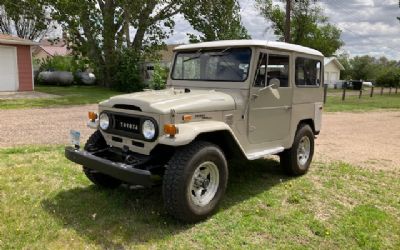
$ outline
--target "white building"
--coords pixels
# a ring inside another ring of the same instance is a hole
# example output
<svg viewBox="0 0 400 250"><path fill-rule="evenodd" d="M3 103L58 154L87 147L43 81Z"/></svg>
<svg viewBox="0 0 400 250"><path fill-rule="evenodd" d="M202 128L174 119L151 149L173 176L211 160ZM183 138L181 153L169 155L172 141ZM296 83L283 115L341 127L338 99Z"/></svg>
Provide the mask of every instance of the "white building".
<svg viewBox="0 0 400 250"><path fill-rule="evenodd" d="M339 83L340 81L340 71L345 69L344 68L343 66L336 57L326 57L324 60L324 84L328 84L329 88L334 88L335 84ZM342 86L336 86L340 88Z"/></svg>

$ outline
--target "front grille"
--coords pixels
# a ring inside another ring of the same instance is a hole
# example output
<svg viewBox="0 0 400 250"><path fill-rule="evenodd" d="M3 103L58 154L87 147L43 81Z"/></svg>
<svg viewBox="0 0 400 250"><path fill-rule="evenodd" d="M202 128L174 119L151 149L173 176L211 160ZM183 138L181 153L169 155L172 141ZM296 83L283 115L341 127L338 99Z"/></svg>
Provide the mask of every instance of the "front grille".
<svg viewBox="0 0 400 250"><path fill-rule="evenodd" d="M129 133L133 133L137 134L140 133L140 118L134 117L130 117L118 115L114 115L114 121L115 129L117 130L124 131Z"/></svg>
<svg viewBox="0 0 400 250"><path fill-rule="evenodd" d="M111 112L105 111L110 117L111 126L104 131L112 135L120 136L129 138L134 139L146 141L155 141L158 136L158 127L157 123L153 118L144 116L119 113L115 112ZM150 140L145 139L142 133L142 125L145 120L151 120L155 124L156 128L156 133L154 138ZM117 141L118 140L112 140Z"/></svg>

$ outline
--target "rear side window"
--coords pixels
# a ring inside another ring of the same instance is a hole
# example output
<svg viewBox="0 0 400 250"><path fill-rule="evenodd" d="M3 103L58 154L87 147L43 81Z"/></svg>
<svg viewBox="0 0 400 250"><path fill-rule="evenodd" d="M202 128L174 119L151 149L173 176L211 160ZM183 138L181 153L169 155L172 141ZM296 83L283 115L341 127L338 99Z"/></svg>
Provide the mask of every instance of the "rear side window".
<svg viewBox="0 0 400 250"><path fill-rule="evenodd" d="M315 59L303 58L300 57L296 59L295 81L297 86L319 86L321 82L321 62Z"/></svg>

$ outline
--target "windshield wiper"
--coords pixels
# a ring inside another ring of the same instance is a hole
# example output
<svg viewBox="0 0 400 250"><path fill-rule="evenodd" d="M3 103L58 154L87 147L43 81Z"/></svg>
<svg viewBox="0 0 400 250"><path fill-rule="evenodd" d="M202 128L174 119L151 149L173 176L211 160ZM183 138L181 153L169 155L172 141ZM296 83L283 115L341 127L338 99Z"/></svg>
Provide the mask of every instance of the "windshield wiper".
<svg viewBox="0 0 400 250"><path fill-rule="evenodd" d="M184 60L183 61L183 62L187 62L198 58L202 55L201 54L202 49L199 49L194 56L188 58Z"/></svg>
<svg viewBox="0 0 400 250"><path fill-rule="evenodd" d="M224 53L231 49L231 47L229 47L223 50L218 52L210 53L209 56L223 56L228 55L232 52Z"/></svg>

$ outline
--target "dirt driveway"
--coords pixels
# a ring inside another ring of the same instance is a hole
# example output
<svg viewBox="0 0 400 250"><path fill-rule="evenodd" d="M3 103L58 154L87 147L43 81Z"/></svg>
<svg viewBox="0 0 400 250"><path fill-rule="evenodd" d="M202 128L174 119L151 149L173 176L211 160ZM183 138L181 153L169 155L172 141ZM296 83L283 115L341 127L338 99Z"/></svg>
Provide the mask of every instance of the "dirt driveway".
<svg viewBox="0 0 400 250"><path fill-rule="evenodd" d="M87 117L87 111L97 111L97 105L84 105L82 106L78 106L61 108L35 109L5 110L0 110L0 147L6 147L31 144L67 144L69 141L69 131L73 129L81 131L84 142L93 131L86 127Z"/></svg>
<svg viewBox="0 0 400 250"><path fill-rule="evenodd" d="M400 111L373 111L375 112L353 113L325 113L323 117L322 131L319 137L316 141L316 155L318 160L325 161L342 161L354 164L363 167L373 167L379 169L400 169Z"/></svg>
<svg viewBox="0 0 400 250"><path fill-rule="evenodd" d="M389 169L400 168L400 111L377 111L362 113L326 113L323 117L323 128L319 137L316 141L316 160L321 161L344 161L364 167L372 167L380 169ZM81 106L62 108L13 110L0 110L0 147L7 147L30 144L68 144L68 136L70 128L80 130L84 141L92 133L91 129L86 128L87 111L96 110L96 105Z"/></svg>

